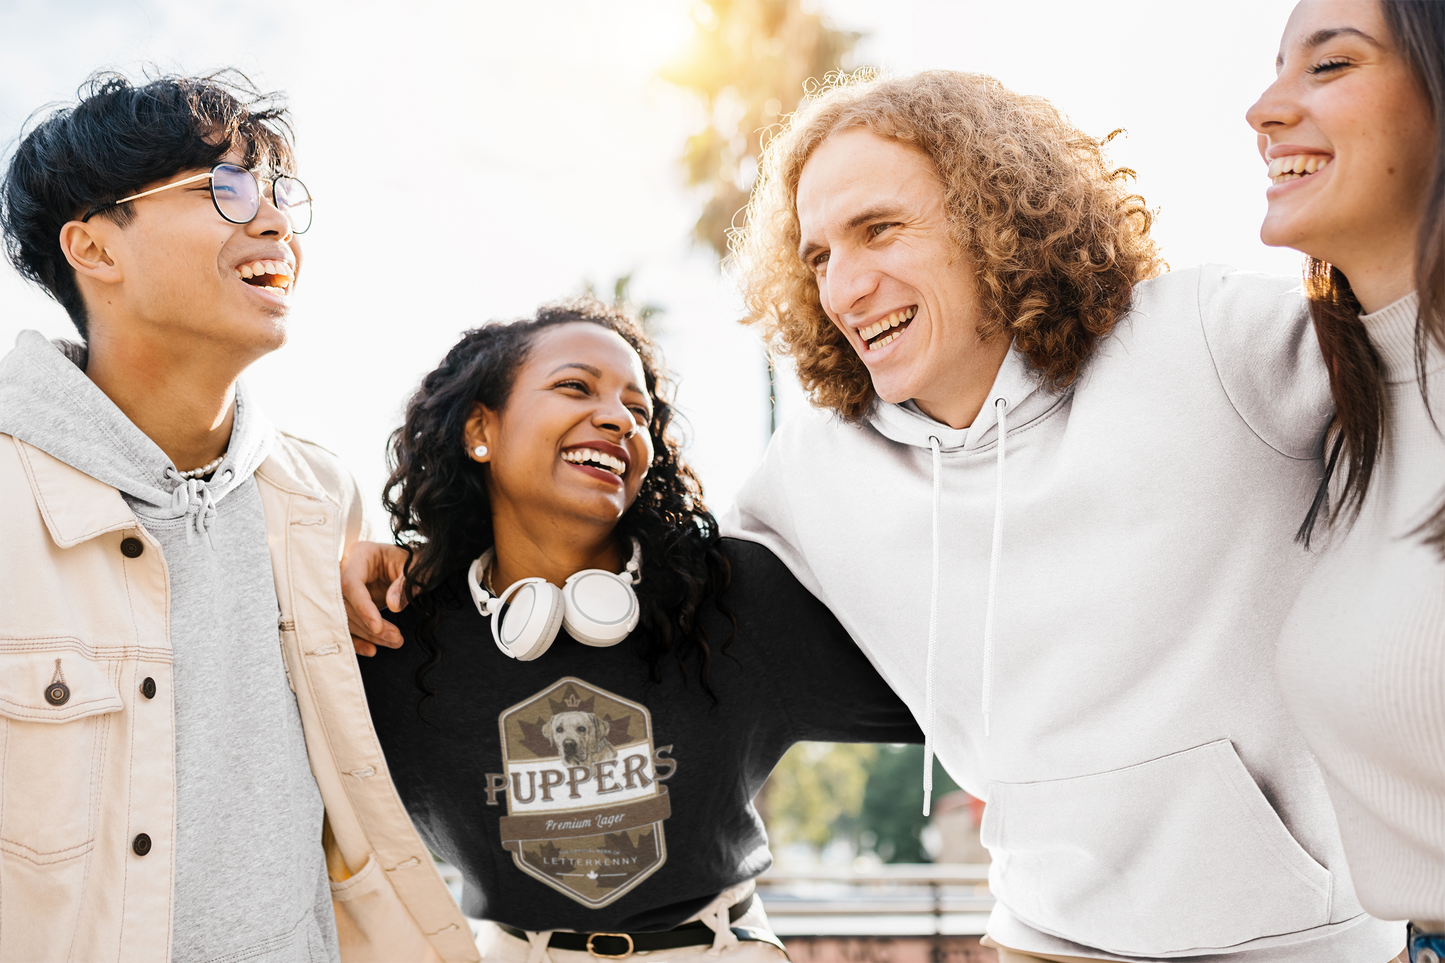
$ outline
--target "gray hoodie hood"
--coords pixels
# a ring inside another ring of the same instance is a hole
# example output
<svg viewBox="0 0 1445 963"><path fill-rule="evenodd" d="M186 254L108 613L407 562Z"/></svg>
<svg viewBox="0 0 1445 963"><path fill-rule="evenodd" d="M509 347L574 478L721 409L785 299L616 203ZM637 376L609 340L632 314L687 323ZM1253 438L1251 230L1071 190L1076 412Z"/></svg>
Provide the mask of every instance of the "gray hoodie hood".
<svg viewBox="0 0 1445 963"><path fill-rule="evenodd" d="M164 452L107 397L61 349L35 330L21 331L14 350L0 361L0 432L7 433L124 493L159 519L189 518L188 540L199 536L208 540L216 503L248 478L268 455L275 431L241 382L236 386L234 426L225 457L209 480L183 479Z"/></svg>

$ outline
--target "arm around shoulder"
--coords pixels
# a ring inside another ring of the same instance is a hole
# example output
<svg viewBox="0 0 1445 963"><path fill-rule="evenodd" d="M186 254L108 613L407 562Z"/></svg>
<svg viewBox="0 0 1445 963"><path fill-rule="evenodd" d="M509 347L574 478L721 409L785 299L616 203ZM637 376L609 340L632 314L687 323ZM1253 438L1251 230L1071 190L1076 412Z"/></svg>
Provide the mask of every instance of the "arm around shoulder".
<svg viewBox="0 0 1445 963"><path fill-rule="evenodd" d="M783 563L764 546L726 539L724 545L735 574L726 601L737 617L738 631L763 660L765 680L777 696L798 740L905 743L922 741L922 733L912 715L833 613L798 581Z"/></svg>
<svg viewBox="0 0 1445 963"><path fill-rule="evenodd" d="M1260 439L1285 456L1297 459L1319 458L1324 433L1334 413L1329 380L1300 280L1241 272L1211 264L1199 270L1198 305L1203 334L1222 387L1241 418Z"/></svg>

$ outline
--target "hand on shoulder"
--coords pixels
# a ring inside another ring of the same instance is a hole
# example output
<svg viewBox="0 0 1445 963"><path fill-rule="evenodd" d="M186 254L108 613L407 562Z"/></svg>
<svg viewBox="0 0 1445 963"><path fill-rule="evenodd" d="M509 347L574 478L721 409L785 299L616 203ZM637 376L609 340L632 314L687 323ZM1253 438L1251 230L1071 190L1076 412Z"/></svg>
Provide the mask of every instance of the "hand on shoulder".
<svg viewBox="0 0 1445 963"><path fill-rule="evenodd" d="M398 628L382 617L380 607L384 602L390 611L399 612L407 605L403 590L405 565L409 556L406 550L395 545L362 541L353 545L341 561L341 584L354 648L358 655L373 656L378 645L398 649L404 640Z"/></svg>

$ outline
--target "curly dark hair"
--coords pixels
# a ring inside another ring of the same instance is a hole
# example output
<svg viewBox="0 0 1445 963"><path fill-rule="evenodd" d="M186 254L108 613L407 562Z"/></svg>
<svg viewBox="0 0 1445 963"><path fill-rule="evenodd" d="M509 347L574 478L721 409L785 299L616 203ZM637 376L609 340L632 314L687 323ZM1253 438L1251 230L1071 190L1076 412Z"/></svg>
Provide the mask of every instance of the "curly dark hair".
<svg viewBox="0 0 1445 963"><path fill-rule="evenodd" d="M149 184L191 169L210 168L233 150L244 156L246 166L294 174L292 134L284 95L262 92L240 71L229 69L197 77L162 75L138 86L119 73L97 72L85 82L75 105L54 110L23 137L11 160L0 191L0 217L7 257L22 275L39 285L66 310L83 339L87 337L88 317L74 273L59 245L60 227L88 209L115 202ZM100 215L126 226L133 215L132 204L106 208Z"/></svg>
<svg viewBox="0 0 1445 963"><path fill-rule="evenodd" d="M637 590L641 613L638 631L646 639L641 655L648 661L654 681L661 681L661 661L671 654L687 678L686 660L698 656L700 686L716 702L706 676L713 652L698 613L709 600L717 606L732 577L728 560L718 547L718 524L703 502L701 484L682 458L681 441L672 430L675 412L661 354L630 315L588 297L541 307L533 319L489 323L466 332L408 402L403 425L391 434L388 451L390 471L383 498L397 544L409 550L405 584L422 623L419 638L429 658L416 673L417 686L430 697L425 675L441 663L442 653L433 631L441 610L465 603L446 583L494 544L493 521L484 468L468 457L463 439L466 422L475 402L498 411L508 402L516 376L538 334L557 325L582 322L599 325L621 336L641 358L653 411L649 427L655 454L637 498L620 520L616 532L621 539L636 538L642 547L644 577ZM731 635L718 650L726 651Z"/></svg>

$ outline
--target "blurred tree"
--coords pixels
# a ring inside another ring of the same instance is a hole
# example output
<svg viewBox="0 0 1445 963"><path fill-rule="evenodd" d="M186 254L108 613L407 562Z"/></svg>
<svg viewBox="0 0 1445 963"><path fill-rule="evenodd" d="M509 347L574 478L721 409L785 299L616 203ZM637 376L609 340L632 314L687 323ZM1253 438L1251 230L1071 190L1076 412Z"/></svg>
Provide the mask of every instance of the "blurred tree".
<svg viewBox="0 0 1445 963"><path fill-rule="evenodd" d="M851 838L859 832L858 819L870 778L869 767L879 752L879 746L865 744L799 743L788 751L770 777L767 798L769 832L776 844L803 842L820 849L836 837Z"/></svg>
<svg viewBox="0 0 1445 963"><path fill-rule="evenodd" d="M929 858L922 847L921 834L928 821L922 814L923 791L922 782L924 752L922 745L880 746L868 773L857 821L864 831L874 834L871 847L884 862L926 862ZM945 794L959 788L935 759L933 766L933 799L935 803Z"/></svg>
<svg viewBox="0 0 1445 963"><path fill-rule="evenodd" d="M632 300L631 285L633 274L630 272L617 278L612 282L610 298L601 294L590 279L583 283L583 295L607 302L631 314L639 320L650 337L655 337L659 332L661 318L666 312L666 308L654 302L636 303Z"/></svg>
<svg viewBox="0 0 1445 963"><path fill-rule="evenodd" d="M660 73L664 79L699 95L708 115L708 125L687 140L681 160L690 186L699 188L707 198L694 228L694 240L711 248L721 261L728 254L728 234L739 211L745 206L756 175L766 134L799 107L808 80L820 80L844 68L861 34L837 30L810 5L799 0L701 0L693 5L695 31L688 50ZM776 429L776 373L769 357L769 431Z"/></svg>
<svg viewBox="0 0 1445 963"><path fill-rule="evenodd" d="M767 782L765 821L774 844L802 842L820 850L836 839L853 839L860 853L871 851L886 863L929 862L920 837L929 820L922 815L922 745L890 746L801 742L790 749ZM933 772L935 801L958 787L935 759Z"/></svg>

